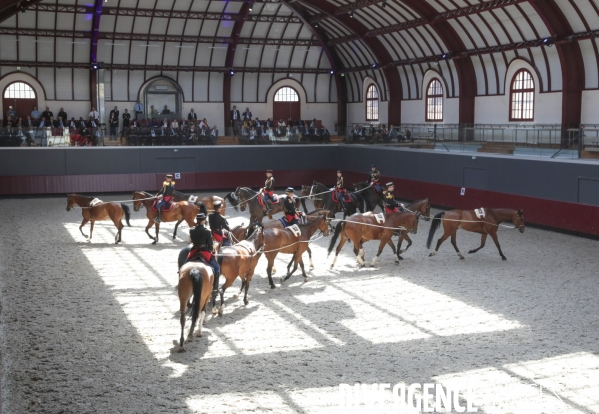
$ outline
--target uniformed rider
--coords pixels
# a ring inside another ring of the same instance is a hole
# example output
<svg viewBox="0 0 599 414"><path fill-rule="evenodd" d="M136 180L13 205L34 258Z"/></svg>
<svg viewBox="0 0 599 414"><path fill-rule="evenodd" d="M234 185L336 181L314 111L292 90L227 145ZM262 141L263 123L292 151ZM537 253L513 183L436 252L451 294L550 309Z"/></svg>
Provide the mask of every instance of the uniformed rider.
<svg viewBox="0 0 599 414"><path fill-rule="evenodd" d="M196 226L190 230L190 241L192 245L183 248L180 252L178 260L179 268L189 261L198 258L202 260L212 268L214 273L214 281L213 290L217 292L220 273L220 267L215 256L214 257L213 241L211 231L205 227L206 221L206 216L203 212L196 215Z"/></svg>
<svg viewBox="0 0 599 414"><path fill-rule="evenodd" d="M377 194L381 194L382 192L382 188L379 183L380 178L381 174L380 173L377 169L375 164L371 164L371 170L369 174L369 181L372 186Z"/></svg>
<svg viewBox="0 0 599 414"><path fill-rule="evenodd" d="M163 186L157 194L158 200L159 200L156 206L157 212L157 217L153 220L157 223L161 223L162 208L169 203L172 199L172 195L174 191L175 182L172 180L173 178L172 174L167 174L163 183Z"/></svg>
<svg viewBox="0 0 599 414"><path fill-rule="evenodd" d="M285 221L289 224L287 225L299 224L299 216L303 214L297 210L294 195L294 190L291 186L286 189L286 196L283 202L284 211L285 217Z"/></svg>
<svg viewBox="0 0 599 414"><path fill-rule="evenodd" d="M389 214L389 213L400 212L400 204L396 201L393 193L394 189L394 185L392 181L386 184L387 188L383 193L383 198L385 205L385 212Z"/></svg>
<svg viewBox="0 0 599 414"><path fill-rule="evenodd" d="M267 170L266 173L267 178L263 190L263 197L264 203L266 207L265 215L270 215L272 208L272 204L271 204L274 194L274 189L275 181L273 175L273 170Z"/></svg>
<svg viewBox="0 0 599 414"><path fill-rule="evenodd" d="M341 170L337 170L337 182L336 180L335 190L337 194L338 199L341 204L343 208L343 211L347 214L348 210L344 202L344 199L346 194L346 190L344 186L344 181Z"/></svg>
<svg viewBox="0 0 599 414"><path fill-rule="evenodd" d="M228 236L228 234L223 230L230 231L230 229L227 221L221 214L222 202L218 200L213 202L214 212L208 215L208 219L213 238L223 246L231 246Z"/></svg>

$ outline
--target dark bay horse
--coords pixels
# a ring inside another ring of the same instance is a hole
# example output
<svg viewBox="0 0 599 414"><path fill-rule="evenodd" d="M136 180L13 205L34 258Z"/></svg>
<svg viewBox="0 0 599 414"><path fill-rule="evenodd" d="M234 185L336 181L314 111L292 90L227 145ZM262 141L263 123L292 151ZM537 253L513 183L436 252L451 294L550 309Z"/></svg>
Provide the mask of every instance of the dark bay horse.
<svg viewBox="0 0 599 414"><path fill-rule="evenodd" d="M503 260L507 260L500 247L497 236L497 231L500 224L504 222L511 222L522 234L525 230L525 226L523 210L518 210L506 208L492 209L488 208L484 208L485 215L484 218L478 218L474 210L453 210L438 213L433 219L427 240L427 247L429 250L435 232L441 223L443 224L444 233L442 237L438 239L435 251L430 253L429 256L434 256L443 242L451 236L451 242L455 249L460 259L464 259L457 246L456 239L456 235L458 228L468 231L481 234L481 244L478 248L468 251L469 254L475 253L484 247L487 235L490 235L498 249L500 255Z"/></svg>
<svg viewBox="0 0 599 414"><path fill-rule="evenodd" d="M169 211L162 211L162 222L176 222L172 238L176 239L177 229L180 224L184 219L190 228L195 226L195 218L199 211L199 207L184 201L174 203ZM157 211L154 211L152 207L155 200L155 196L143 191L133 191L134 211L139 211L142 205L146 208L146 216L149 221L145 229L146 233L153 242L152 244L156 244L159 239L159 231L160 223L155 223L153 219L157 217ZM155 237L151 236L148 230L154 225L155 227Z"/></svg>
<svg viewBox="0 0 599 414"><path fill-rule="evenodd" d="M384 212L384 203L382 197L375 191L374 187L370 186L370 182L359 182L351 185L355 191L360 191L365 201L367 211L374 211L377 205ZM386 189L386 185L381 185L382 190Z"/></svg>
<svg viewBox="0 0 599 414"><path fill-rule="evenodd" d="M321 197L324 205L323 208L329 210L334 219L336 212L340 212L343 208L340 202L335 202L332 197L332 191L328 187L321 183L314 181L311 190L311 194L315 197ZM352 192L354 193L349 193L353 201L344 203L349 211L348 214L344 213L344 218L348 215L353 215L358 211L363 214L364 210L364 206L365 202L360 193Z"/></svg>
<svg viewBox="0 0 599 414"><path fill-rule="evenodd" d="M337 225L333 236L329 245L328 252L330 254L339 235L341 236L331 268L332 269L335 264L340 251L348 239L353 243L353 250L358 262L361 266L365 266L363 243L372 240L380 240L378 252L372 261L371 266L374 266L376 260L380 255L386 244L390 246L396 256L395 262L398 263L401 258L395 248L391 240L394 233L397 229L401 229L398 243L408 232L416 234L418 225L418 215L405 212L386 214L384 224L379 224L371 211L367 213L354 215Z"/></svg>
<svg viewBox="0 0 599 414"><path fill-rule="evenodd" d="M186 318L187 305L193 294L193 300L191 308L192 314L192 322L187 341L191 341L193 337L193 331L198 321L198 328L196 336L202 337L202 327L206 312L206 306L209 301L212 289L214 276L212 268L200 262L191 261L181 267L179 281L177 288L180 305L180 317L181 331L179 352L185 351L184 346L184 330Z"/></svg>
<svg viewBox="0 0 599 414"><path fill-rule="evenodd" d="M309 212L306 206L306 198L308 198L312 201L313 205L316 210L324 208L323 200L320 196L312 197L310 193L313 186L307 185L302 185L301 190L301 203L304 209L305 214Z"/></svg>
<svg viewBox="0 0 599 414"><path fill-rule="evenodd" d="M105 203L92 197L88 197L77 194L67 194L67 205L66 210L69 211L73 209L75 205L81 207L83 219L79 229L82 235L87 238L88 236L83 233L82 229L89 220L90 224L90 234L88 239L91 243L95 221L112 220L118 231L115 237L115 244L121 242L121 233L124 226L121 219L125 217L127 225L131 228L130 221L130 212L129 208L126 204L109 202ZM97 200L98 204L91 206L92 200Z"/></svg>
<svg viewBox="0 0 599 414"><path fill-rule="evenodd" d="M298 225L301 232L299 237L295 236L293 232L288 228L284 229L266 229L264 233L265 239L264 254L268 261L267 272L270 286L273 290L275 287L272 277L272 270L274 261L278 253L293 254L294 266L293 270L287 274L286 278L281 278L281 283L287 280L297 269L299 263L305 281L308 280L303 264L302 255L307 249L309 245L309 240L318 229L327 237L330 233L328 219L323 215L321 215L304 225Z"/></svg>
<svg viewBox="0 0 599 414"><path fill-rule="evenodd" d="M239 203L239 207L243 212L248 207L250 214L250 222L257 222L261 223L265 215L264 208L260 203L259 200L261 200L262 194L246 187L239 187L235 190L234 194ZM272 219L272 215L284 211L283 202L284 195L278 195L279 202L275 204L272 204L271 213L268 217ZM296 197L296 208L299 208L300 204L300 199ZM230 196L224 198L231 200Z"/></svg>
<svg viewBox="0 0 599 414"><path fill-rule="evenodd" d="M221 209L221 213L224 217L226 213L226 201L222 198L218 196L214 195L213 196L199 197L191 204L195 204L199 208L201 212L207 215L209 211L212 212L214 211L214 207L213 203L216 201L221 201L222 205ZM175 202L186 201L192 203L189 201L191 196L193 195L189 195L176 190L175 190L173 194L173 198Z"/></svg>
<svg viewBox="0 0 599 414"><path fill-rule="evenodd" d="M244 290L244 305L248 304L247 294L252 277L253 277L255 268L261 255L261 251L264 245L264 239L263 228L260 223L255 223L247 229L246 239L231 246L221 246L218 256L221 269L221 274L226 280L220 291L220 307L218 310L218 314L222 315L224 307L224 293L235 281L239 277L242 282L240 293ZM212 313L217 313L215 305L215 297L213 297L212 308Z"/></svg>

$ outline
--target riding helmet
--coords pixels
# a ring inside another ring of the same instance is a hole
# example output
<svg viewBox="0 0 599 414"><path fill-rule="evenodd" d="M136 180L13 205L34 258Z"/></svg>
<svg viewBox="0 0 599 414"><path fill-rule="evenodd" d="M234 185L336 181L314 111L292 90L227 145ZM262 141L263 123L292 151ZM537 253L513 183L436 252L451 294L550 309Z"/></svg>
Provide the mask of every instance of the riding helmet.
<svg viewBox="0 0 599 414"><path fill-rule="evenodd" d="M222 206L222 202L218 200L213 202L213 206L215 210L221 207Z"/></svg>
<svg viewBox="0 0 599 414"><path fill-rule="evenodd" d="M388 182L386 185L387 187L392 186L394 186L393 182Z"/></svg>
<svg viewBox="0 0 599 414"><path fill-rule="evenodd" d="M172 179L173 177L173 175L172 174L168 174L164 177L167 178L168 178Z"/></svg>
<svg viewBox="0 0 599 414"><path fill-rule="evenodd" d="M196 221L201 221L206 219L206 215L203 213L198 213L196 216Z"/></svg>
<svg viewBox="0 0 599 414"><path fill-rule="evenodd" d="M286 193L294 193L294 189L293 187L289 187L286 189Z"/></svg>

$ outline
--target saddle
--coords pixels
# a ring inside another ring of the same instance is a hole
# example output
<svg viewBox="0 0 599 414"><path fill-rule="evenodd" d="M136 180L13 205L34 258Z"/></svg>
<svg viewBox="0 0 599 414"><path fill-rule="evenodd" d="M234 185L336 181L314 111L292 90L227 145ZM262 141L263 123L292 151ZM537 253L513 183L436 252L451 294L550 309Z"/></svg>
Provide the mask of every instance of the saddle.
<svg viewBox="0 0 599 414"><path fill-rule="evenodd" d="M374 216L378 224L384 224L385 220L385 218L384 213L380 212L382 213L378 213L374 214Z"/></svg>
<svg viewBox="0 0 599 414"><path fill-rule="evenodd" d="M95 206L103 203L103 201L97 198L95 198L90 202L90 206L93 207Z"/></svg>
<svg viewBox="0 0 599 414"><path fill-rule="evenodd" d="M300 231L299 227L295 224L288 227L286 228L290 230L291 230L294 235L295 236L299 238L301 234L301 229Z"/></svg>
<svg viewBox="0 0 599 414"><path fill-rule="evenodd" d="M275 194L274 193L271 202L271 204L278 204L280 200L279 196ZM257 198L260 206L264 206L264 194L261 193Z"/></svg>
<svg viewBox="0 0 599 414"><path fill-rule="evenodd" d="M484 208L480 208L478 209L474 209L475 215L476 213L477 218L482 219L480 220L484 219L485 215L486 215L485 210Z"/></svg>
<svg viewBox="0 0 599 414"><path fill-rule="evenodd" d="M167 203L162 209L163 212L167 212L171 210L174 204L172 200L170 201L167 202ZM153 211L157 211L157 210L156 206L159 201L157 198L153 203L152 205L152 209Z"/></svg>
<svg viewBox="0 0 599 414"><path fill-rule="evenodd" d="M336 191L332 191L331 196L333 200L335 203L339 203L338 194L338 192ZM352 198L351 194L346 192L347 193L344 193L343 201L346 202L352 202Z"/></svg>

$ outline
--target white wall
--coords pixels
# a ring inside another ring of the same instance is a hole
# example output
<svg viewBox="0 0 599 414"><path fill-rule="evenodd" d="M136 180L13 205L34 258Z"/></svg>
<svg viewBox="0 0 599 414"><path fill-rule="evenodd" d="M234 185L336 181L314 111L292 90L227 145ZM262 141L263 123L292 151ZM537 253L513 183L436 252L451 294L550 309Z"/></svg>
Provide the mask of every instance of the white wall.
<svg viewBox="0 0 599 414"><path fill-rule="evenodd" d="M379 117L378 121L366 121L366 105L364 101L351 103L347 103L347 119L349 125L356 123L366 124L375 123L388 124L388 101L379 100ZM369 77L365 77L362 84L361 96L365 98L368 87L372 84L376 86L379 92L379 97L382 97L382 92L379 86L375 80Z"/></svg>
<svg viewBox="0 0 599 414"><path fill-rule="evenodd" d="M592 124L599 124L599 90L588 90L582 92L582 100L581 119L581 123Z"/></svg>
<svg viewBox="0 0 599 414"><path fill-rule="evenodd" d="M444 95L443 102L443 123L448 124L455 124L459 123L459 98L447 98L448 89L443 77L437 72L431 69L426 72L423 77L422 82L419 86L420 88L419 95L423 98L416 100L402 100L401 107L402 112L401 117L402 123L425 123L426 116L425 89L433 78L437 78L441 80Z"/></svg>
<svg viewBox="0 0 599 414"><path fill-rule="evenodd" d="M266 99L266 103L259 103L253 102L249 103L239 102L231 102L231 109L234 104L242 114L248 106L254 118L257 117L262 120L273 117L273 110L274 94L280 87L289 86L298 91L301 105L301 118L304 120L310 120L315 118L322 121L323 125L327 127L333 135L334 129L334 122L337 121L337 103L307 103L307 99L305 91L301 84L295 80L286 78L275 82L268 92Z"/></svg>
<svg viewBox="0 0 599 414"><path fill-rule="evenodd" d="M562 92L540 93L540 87L541 81L537 73L529 63L521 59L515 59L511 63L506 73L505 80L505 94L492 96L479 96L475 98L475 123L480 124L488 124L509 123L509 100L510 82L517 71L524 68L530 71L533 77L535 86L534 123L543 124L560 124L562 115ZM512 123L522 123L522 121L516 121Z"/></svg>

